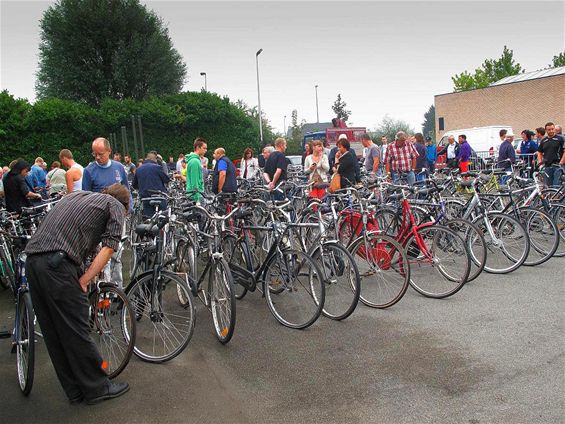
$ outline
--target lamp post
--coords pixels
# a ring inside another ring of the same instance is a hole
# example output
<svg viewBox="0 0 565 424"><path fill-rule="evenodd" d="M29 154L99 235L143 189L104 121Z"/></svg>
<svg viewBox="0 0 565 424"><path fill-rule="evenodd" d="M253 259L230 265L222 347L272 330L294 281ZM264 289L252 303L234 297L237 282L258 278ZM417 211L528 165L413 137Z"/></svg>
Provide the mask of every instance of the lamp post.
<svg viewBox="0 0 565 424"><path fill-rule="evenodd" d="M262 53L263 49L259 49L256 53L256 65L257 79L258 101L258 109L259 121L260 141L262 147L263 141L262 121L261 112L260 92L259 75L258 58L261 53Z"/></svg>
<svg viewBox="0 0 565 424"><path fill-rule="evenodd" d="M204 87L206 92L207 90L207 76L206 72L200 72L200 75L203 76L204 76L204 81L205 85Z"/></svg>
<svg viewBox="0 0 565 424"><path fill-rule="evenodd" d="M286 123L286 115L284 115L283 122L283 131L285 138L287 134Z"/></svg>
<svg viewBox="0 0 565 424"><path fill-rule="evenodd" d="M315 89L316 103L316 107L317 123L319 123L319 119L318 102L318 85L315 85Z"/></svg>

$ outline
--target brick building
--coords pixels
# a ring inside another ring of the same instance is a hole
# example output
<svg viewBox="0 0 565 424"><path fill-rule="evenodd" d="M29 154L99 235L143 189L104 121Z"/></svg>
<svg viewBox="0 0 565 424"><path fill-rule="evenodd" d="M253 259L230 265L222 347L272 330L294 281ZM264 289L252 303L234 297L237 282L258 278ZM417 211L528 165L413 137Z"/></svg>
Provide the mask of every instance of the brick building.
<svg viewBox="0 0 565 424"><path fill-rule="evenodd" d="M442 137L445 131L467 128L497 125L510 125L517 136L525 128L533 129L543 125L548 121L552 121L558 124L565 124L565 66L511 76L496 82L485 88L437 95L435 96L436 136L438 140Z"/></svg>

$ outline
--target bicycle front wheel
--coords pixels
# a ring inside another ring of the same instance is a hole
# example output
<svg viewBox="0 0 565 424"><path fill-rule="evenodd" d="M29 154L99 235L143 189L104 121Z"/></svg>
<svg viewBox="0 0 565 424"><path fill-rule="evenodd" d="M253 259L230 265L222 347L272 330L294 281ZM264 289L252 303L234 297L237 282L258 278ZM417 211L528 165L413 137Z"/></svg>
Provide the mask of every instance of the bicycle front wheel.
<svg viewBox="0 0 565 424"><path fill-rule="evenodd" d="M406 240L406 251L411 267L411 274L410 285L418 292L426 297L437 298L445 298L458 292L466 282L470 271L470 260L464 240L455 232L445 227L436 225L419 229Z"/></svg>
<svg viewBox="0 0 565 424"><path fill-rule="evenodd" d="M209 304L211 309L215 333L220 343L225 344L231 340L235 329L236 321L236 303L233 280L229 267L225 259L214 260L210 270L208 291L209 299Z"/></svg>
<svg viewBox="0 0 565 424"><path fill-rule="evenodd" d="M446 226L460 235L465 242L471 261L471 270L466 282L469 282L478 277L484 269L486 264L487 252L486 243L482 231L476 226L469 221L457 218L450 220L445 223Z"/></svg>
<svg viewBox="0 0 565 424"><path fill-rule="evenodd" d="M530 248L529 253L524 263L525 266L533 266L542 264L551 258L558 248L560 236L557 225L551 218L551 216L540 210L528 207L519 208L520 219L526 229L530 242Z"/></svg>
<svg viewBox="0 0 565 424"><path fill-rule="evenodd" d="M320 268L325 286L325 296L324 307L321 313L330 318L336 320L341 320L345 319L351 315L357 306L360 294L360 286L361 282L358 268L351 254L340 244L329 242L331 243L324 243L313 252L312 257L318 264Z"/></svg>
<svg viewBox="0 0 565 424"><path fill-rule="evenodd" d="M493 212L477 218L472 222L483 232L487 248L487 261L484 270L489 273L504 274L511 272L519 268L524 262L528 255L530 247L530 242L525 228L518 220L508 214Z"/></svg>
<svg viewBox="0 0 565 424"><path fill-rule="evenodd" d="M565 256L565 205L559 204L551 204L550 207L549 213L556 224L559 232L560 240L558 248L554 254L554 256L559 257Z"/></svg>
<svg viewBox="0 0 565 424"><path fill-rule="evenodd" d="M163 271L158 279L154 279L152 273L144 275L128 286L127 296L135 315L136 327L136 333L134 353L144 361L159 363L173 359L185 349L193 334L195 322L195 313L193 296L186 283L176 275Z"/></svg>
<svg viewBox="0 0 565 424"><path fill-rule="evenodd" d="M270 310L273 315L281 324L290 328L299 329L307 328L317 320L323 310L325 297L325 286L323 280L323 275L317 263L304 252L290 249L277 252L270 258L264 274L264 293Z"/></svg>
<svg viewBox="0 0 565 424"><path fill-rule="evenodd" d="M23 394L27 396L31 391L33 385L34 373L35 348L34 319L34 314L30 292L25 292L19 297L18 312L15 330L16 355L17 363L17 372L20 388Z"/></svg>
<svg viewBox="0 0 565 424"><path fill-rule="evenodd" d="M134 350L136 332L135 323L135 316L130 304L124 292L116 287L109 285L102 285L99 290L94 291L89 295L90 311L90 316L89 320L91 336L98 348L103 360L102 368L111 379L120 374L128 364Z"/></svg>
<svg viewBox="0 0 565 424"><path fill-rule="evenodd" d="M396 240L387 235L375 233L369 233L366 238L360 237L349 247L359 270L361 281L360 301L369 307L382 309L390 307L397 303L405 294L409 285L410 273L410 267L405 250Z"/></svg>

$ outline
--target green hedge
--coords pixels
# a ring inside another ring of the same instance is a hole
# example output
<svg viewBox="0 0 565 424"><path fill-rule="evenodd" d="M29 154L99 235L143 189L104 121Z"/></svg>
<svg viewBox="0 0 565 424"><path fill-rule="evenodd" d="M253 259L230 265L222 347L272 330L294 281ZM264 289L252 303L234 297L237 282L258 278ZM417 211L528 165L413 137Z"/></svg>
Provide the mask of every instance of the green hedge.
<svg viewBox="0 0 565 424"><path fill-rule="evenodd" d="M99 108L94 108L82 103L57 99L40 100L33 104L24 99L17 99L4 90L0 95L0 164L5 165L20 156L31 162L40 155L49 163L58 158L59 151L64 148L70 149L79 163L86 164L91 160L91 143L94 138L101 136L108 138L110 133L116 133L118 151L124 154L121 137L121 126L126 126L130 154L134 157L131 115L141 116L145 151L156 150L166 158L170 155L176 157L181 152L191 152L193 140L199 135L209 141L209 157L216 147L225 147L228 156L234 159L240 158L245 147L252 147L256 153L259 148L259 123L246 111L235 105L226 97L207 92L189 92L163 97L154 97L141 101L108 99L103 101ZM272 142L274 138L271 128L264 123L264 143Z"/></svg>

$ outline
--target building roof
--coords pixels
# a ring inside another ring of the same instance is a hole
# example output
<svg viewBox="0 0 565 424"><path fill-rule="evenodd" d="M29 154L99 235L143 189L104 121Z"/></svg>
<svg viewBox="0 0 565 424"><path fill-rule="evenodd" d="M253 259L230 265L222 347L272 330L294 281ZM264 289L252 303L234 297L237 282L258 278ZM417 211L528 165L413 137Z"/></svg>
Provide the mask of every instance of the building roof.
<svg viewBox="0 0 565 424"><path fill-rule="evenodd" d="M525 81L547 77L560 75L565 74L565 66L561 67L551 68L530 72L509 76L502 79L489 85L494 86L512 83Z"/></svg>
<svg viewBox="0 0 565 424"><path fill-rule="evenodd" d="M324 131L328 128L334 127L332 126L334 125L330 122L322 122L318 123L305 123L302 127L302 137L306 134L311 132ZM288 127L287 132L287 137L292 137L292 127Z"/></svg>

